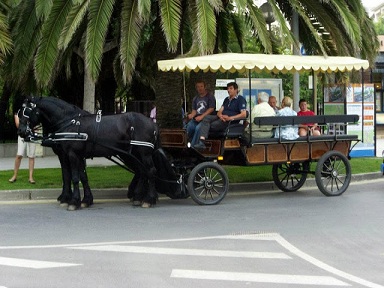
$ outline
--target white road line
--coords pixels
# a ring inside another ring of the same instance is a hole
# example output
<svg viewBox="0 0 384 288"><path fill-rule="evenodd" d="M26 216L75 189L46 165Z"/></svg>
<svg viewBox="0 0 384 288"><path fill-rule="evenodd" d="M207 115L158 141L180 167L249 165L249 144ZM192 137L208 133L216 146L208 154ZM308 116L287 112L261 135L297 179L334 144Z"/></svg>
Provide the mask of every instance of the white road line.
<svg viewBox="0 0 384 288"><path fill-rule="evenodd" d="M0 246L0 250L8 250L29 249L35 249L66 248L82 246L87 247L87 246L106 245L117 245L136 244L140 244L163 243L181 242L196 241L206 240L227 239L235 239L233 238L229 238L230 236L227 235L223 236L212 236L202 237L180 238L169 239L155 240L143 240L121 241L98 242L84 243L65 244L43 245L36 245L14 246ZM235 237L237 236L232 236Z"/></svg>
<svg viewBox="0 0 384 288"><path fill-rule="evenodd" d="M291 257L283 253L265 252L240 251L218 250L187 249L154 247L134 246L111 245L103 245L105 246L81 247L72 247L67 249L89 250L96 251L120 252L131 253L154 254L176 255L201 256L226 257L243 258L256 258L279 259L291 259Z"/></svg>
<svg viewBox="0 0 384 288"><path fill-rule="evenodd" d="M260 240L264 240L275 241L274 237L275 233L264 233L260 234L251 232L249 235L235 235L213 236L201 237L179 238L170 239L152 240L143 240L121 241L100 242L86 243L63 244L47 245L36 245L14 246L0 246L0 250L11 250L26 249L65 248L83 246L110 245L116 245L139 244L164 243L180 242L197 241L209 240L224 239L243 239Z"/></svg>
<svg viewBox="0 0 384 288"><path fill-rule="evenodd" d="M353 282L358 283L366 287L375 288L384 288L384 286L371 282L355 276L342 271L331 266L305 253L300 250L286 240L281 236L279 234L275 234L275 240L286 249L306 261L322 269L345 279Z"/></svg>
<svg viewBox="0 0 384 288"><path fill-rule="evenodd" d="M349 284L336 279L332 277L324 276L291 275L274 274L256 273L243 273L235 272L213 271L187 270L173 269L170 277L177 278L184 278L206 280L218 280L231 281L254 282L263 283L286 284L314 285L331 286L350 286Z"/></svg>
<svg viewBox="0 0 384 288"><path fill-rule="evenodd" d="M83 264L66 263L54 262L43 261L39 261L23 259L0 257L0 265L26 268L38 269L51 268L65 267L78 266Z"/></svg>

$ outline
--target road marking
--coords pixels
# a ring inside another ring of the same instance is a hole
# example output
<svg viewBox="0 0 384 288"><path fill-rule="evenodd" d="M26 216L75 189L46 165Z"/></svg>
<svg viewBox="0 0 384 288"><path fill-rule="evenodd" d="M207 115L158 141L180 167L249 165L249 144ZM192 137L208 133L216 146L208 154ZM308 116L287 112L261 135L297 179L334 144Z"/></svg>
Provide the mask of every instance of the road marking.
<svg viewBox="0 0 384 288"><path fill-rule="evenodd" d="M27 268L37 269L52 268L65 267L78 266L83 264L65 263L56 262L40 261L30 260L24 259L20 259L4 257L0 257L0 265Z"/></svg>
<svg viewBox="0 0 384 288"><path fill-rule="evenodd" d="M178 255L189 256L205 256L222 257L245 258L256 258L279 259L291 259L291 257L283 253L263 252L241 251L217 250L186 249L174 248L151 247L139 246L132 246L110 245L103 245L105 246L82 247L72 247L68 249L88 250L97 251L120 252L131 253L154 254Z"/></svg>
<svg viewBox="0 0 384 288"><path fill-rule="evenodd" d="M124 245L160 243L184 242L191 241L199 241L219 239L234 239L239 240L243 239L248 240L262 240L275 241L295 255L322 269L342 278L362 285L366 287L375 288L384 288L384 286L370 282L337 269L324 263L309 255L301 251L287 241L278 233L254 232L247 232L247 233L227 235L201 237L179 238L155 240L141 240L123 241L103 242L85 243L67 244L45 245L8 246L0 246L0 250L26 249L63 248L73 248L78 249L82 247L90 247L98 245Z"/></svg>
<svg viewBox="0 0 384 288"><path fill-rule="evenodd" d="M304 260L326 271L350 281L372 288L384 288L384 286L371 282L355 276L342 271L331 266L305 253L300 250L286 240L280 235L276 233L275 236L275 240L283 247Z"/></svg>
<svg viewBox="0 0 384 288"><path fill-rule="evenodd" d="M333 277L323 276L292 275L275 274L255 273L223 272L225 271L211 271L191 270L187 270L173 269L170 277L177 278L184 278L206 280L215 280L234 281L251 282L283 284L317 285L330 286L352 286Z"/></svg>

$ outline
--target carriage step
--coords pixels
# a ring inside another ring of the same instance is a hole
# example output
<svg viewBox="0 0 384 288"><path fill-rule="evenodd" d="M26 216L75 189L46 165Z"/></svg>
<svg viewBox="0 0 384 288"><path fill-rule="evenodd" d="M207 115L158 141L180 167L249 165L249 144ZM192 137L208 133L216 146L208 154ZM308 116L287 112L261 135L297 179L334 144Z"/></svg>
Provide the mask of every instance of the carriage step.
<svg viewBox="0 0 384 288"><path fill-rule="evenodd" d="M224 147L225 149L229 149L240 148L240 143L239 139L226 139L224 142Z"/></svg>

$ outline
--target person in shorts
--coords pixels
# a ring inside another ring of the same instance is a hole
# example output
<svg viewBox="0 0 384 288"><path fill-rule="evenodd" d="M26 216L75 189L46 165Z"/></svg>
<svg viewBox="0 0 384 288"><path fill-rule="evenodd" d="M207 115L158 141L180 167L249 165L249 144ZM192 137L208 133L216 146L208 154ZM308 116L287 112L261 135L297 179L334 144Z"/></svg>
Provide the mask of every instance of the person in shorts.
<svg viewBox="0 0 384 288"><path fill-rule="evenodd" d="M29 180L28 180L30 184L34 184L36 183L33 176L34 171L35 157L36 144L31 142L25 142L24 139L19 136L18 137L18 143L16 156L14 166L14 171L13 175L9 180L10 183L14 183L17 179L18 173L23 156L26 154L29 159ZM14 115L15 124L18 129L19 126L19 119L18 115L19 111Z"/></svg>

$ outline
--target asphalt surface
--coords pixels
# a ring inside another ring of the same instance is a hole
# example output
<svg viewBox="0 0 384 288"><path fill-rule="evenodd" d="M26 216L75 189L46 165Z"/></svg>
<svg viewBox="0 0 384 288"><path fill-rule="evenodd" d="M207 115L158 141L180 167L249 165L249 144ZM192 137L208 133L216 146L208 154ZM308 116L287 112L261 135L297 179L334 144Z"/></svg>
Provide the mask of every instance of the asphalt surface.
<svg viewBox="0 0 384 288"><path fill-rule="evenodd" d="M0 201L37 200L55 200L61 192L60 189L34 189L31 186L31 189L21 190L0 190ZM262 193L269 192L276 192L280 191L273 182L259 182L257 183L231 183L229 189L229 193L240 192L258 192ZM95 199L126 199L127 188L116 188L112 189L91 189ZM35 160L35 169L44 168L59 168L60 164L58 158L55 156L46 156L44 157L37 157ZM373 173L359 174L352 175L352 184L356 181L366 181L378 179L381 179L383 176L381 172L377 172ZM98 167L116 165L116 164L105 158L87 159L87 166L91 167L100 166ZM0 171L13 170L15 158L11 157L4 158L0 158ZM316 183L314 178L308 178L301 189L305 189L305 187L316 187ZM20 169L28 169L28 158L22 158Z"/></svg>

